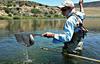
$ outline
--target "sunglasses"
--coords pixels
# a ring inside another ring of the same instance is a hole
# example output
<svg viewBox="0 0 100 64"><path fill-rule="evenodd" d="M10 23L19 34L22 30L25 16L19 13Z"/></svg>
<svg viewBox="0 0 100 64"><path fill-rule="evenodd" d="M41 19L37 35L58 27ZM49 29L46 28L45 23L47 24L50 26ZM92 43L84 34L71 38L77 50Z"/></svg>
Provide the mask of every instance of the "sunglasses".
<svg viewBox="0 0 100 64"><path fill-rule="evenodd" d="M59 10L64 11L65 11L71 8L69 7L64 7Z"/></svg>
<svg viewBox="0 0 100 64"><path fill-rule="evenodd" d="M59 9L62 11L66 11L68 9L64 8Z"/></svg>

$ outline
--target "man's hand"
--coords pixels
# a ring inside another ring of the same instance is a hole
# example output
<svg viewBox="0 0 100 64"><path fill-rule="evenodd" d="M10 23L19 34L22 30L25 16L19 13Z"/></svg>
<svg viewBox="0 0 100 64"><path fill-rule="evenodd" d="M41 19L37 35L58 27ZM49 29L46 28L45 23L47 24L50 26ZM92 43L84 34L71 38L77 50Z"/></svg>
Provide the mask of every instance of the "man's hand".
<svg viewBox="0 0 100 64"><path fill-rule="evenodd" d="M53 38L54 37L54 33L48 32L45 33L41 35L48 38Z"/></svg>
<svg viewBox="0 0 100 64"><path fill-rule="evenodd" d="M79 0L79 4L83 4L83 0Z"/></svg>
<svg viewBox="0 0 100 64"><path fill-rule="evenodd" d="M79 5L82 6L83 6L83 0L79 0Z"/></svg>
<svg viewBox="0 0 100 64"><path fill-rule="evenodd" d="M80 12L83 12L84 14L83 2L83 0L79 0Z"/></svg>

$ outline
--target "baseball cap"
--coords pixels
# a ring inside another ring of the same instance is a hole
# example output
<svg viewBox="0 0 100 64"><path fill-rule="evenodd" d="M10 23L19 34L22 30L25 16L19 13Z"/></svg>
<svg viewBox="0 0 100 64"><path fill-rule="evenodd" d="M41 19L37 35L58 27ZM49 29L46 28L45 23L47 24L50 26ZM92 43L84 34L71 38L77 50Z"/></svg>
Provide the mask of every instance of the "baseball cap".
<svg viewBox="0 0 100 64"><path fill-rule="evenodd" d="M58 6L59 8L68 7L74 7L74 3L70 0L65 0L61 3L62 4Z"/></svg>

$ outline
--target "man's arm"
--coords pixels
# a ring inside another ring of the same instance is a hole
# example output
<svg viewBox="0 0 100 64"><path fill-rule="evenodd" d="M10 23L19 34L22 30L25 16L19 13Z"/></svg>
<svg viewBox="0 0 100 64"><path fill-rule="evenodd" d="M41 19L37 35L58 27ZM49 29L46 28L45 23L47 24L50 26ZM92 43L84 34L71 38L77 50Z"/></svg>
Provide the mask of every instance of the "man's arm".
<svg viewBox="0 0 100 64"><path fill-rule="evenodd" d="M83 2L83 0L79 0L80 12L83 12L84 14Z"/></svg>

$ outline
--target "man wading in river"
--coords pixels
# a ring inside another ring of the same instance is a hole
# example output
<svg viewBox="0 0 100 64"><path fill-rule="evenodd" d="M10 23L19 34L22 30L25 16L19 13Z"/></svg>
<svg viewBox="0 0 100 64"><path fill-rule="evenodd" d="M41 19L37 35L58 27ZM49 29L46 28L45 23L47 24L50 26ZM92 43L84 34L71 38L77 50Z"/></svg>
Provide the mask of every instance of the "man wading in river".
<svg viewBox="0 0 100 64"><path fill-rule="evenodd" d="M56 43L63 42L64 44L63 50L62 53L73 53L78 54L83 48L83 41L82 41L84 37L84 36L87 31L83 26L83 21L85 17L84 18L85 15L83 7L83 0L81 0L79 1L80 9L80 13L79 11L75 11L74 3L70 0L66 0L61 4L63 5L59 6L59 8L64 16L68 18L67 19L64 25L64 33L62 34L56 34L49 32L47 32L41 35L48 38L53 38L53 42Z"/></svg>
<svg viewBox="0 0 100 64"><path fill-rule="evenodd" d="M59 10L60 9L62 13L67 19L64 25L64 33L62 34L57 34L49 32L47 32L41 35L44 37L51 38L53 38L53 42L56 43L64 43L64 45L62 49L62 52L63 54L66 53L79 54L80 52L83 48L83 41L82 41L87 31L88 30L84 28L83 23L84 17L85 15L83 7L83 0L81 0L79 1L80 9L80 13L79 11L75 11L74 3L70 0L66 0L61 4L63 5L59 6ZM25 38L27 38L23 40L27 40L27 39L29 40L24 42L27 44L29 44L29 46L33 44L34 43L34 35L32 34L31 33L29 38L23 37L22 39ZM22 38L18 38L20 39ZM33 43L32 42L33 40Z"/></svg>

